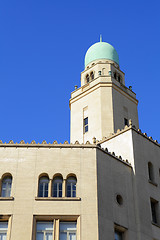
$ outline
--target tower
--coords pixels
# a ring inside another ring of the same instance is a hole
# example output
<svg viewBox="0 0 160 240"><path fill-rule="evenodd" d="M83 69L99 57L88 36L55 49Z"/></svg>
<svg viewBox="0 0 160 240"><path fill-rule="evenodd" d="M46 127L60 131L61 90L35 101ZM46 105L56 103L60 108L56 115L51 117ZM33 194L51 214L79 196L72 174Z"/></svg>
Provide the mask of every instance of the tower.
<svg viewBox="0 0 160 240"><path fill-rule="evenodd" d="M131 119L134 125L138 128L138 117L137 108L138 102L136 98L136 94L131 90L133 89L125 87L125 77L119 66L119 57L117 52L113 46L105 42L100 41L92 45L85 54L85 68L81 75L81 87L72 92L70 101L71 119L71 142L75 142L77 140L81 143L88 141L92 142L92 138L95 137L99 140L113 133L128 124L129 119Z"/></svg>

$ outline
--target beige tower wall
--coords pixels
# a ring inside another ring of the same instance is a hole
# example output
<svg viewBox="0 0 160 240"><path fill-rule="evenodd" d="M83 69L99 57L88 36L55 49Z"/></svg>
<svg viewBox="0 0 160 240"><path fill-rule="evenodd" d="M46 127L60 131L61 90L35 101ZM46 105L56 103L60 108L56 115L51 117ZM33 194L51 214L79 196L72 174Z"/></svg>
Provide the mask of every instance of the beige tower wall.
<svg viewBox="0 0 160 240"><path fill-rule="evenodd" d="M138 101L137 101L135 93L124 85L125 84L124 77L124 73L120 71L120 69L115 67L113 63L107 63L103 60L101 60L88 66L81 74L81 87L73 92L71 94L70 104L71 114L71 124L70 122L71 130L71 142L73 143L77 140L81 143L88 141L92 142L92 138L96 137L97 140L101 140L105 137L124 127L124 118L128 119L126 120L132 119L134 125L138 128L138 118L137 107ZM88 132L84 133L83 118L84 120L84 109L87 109L88 115ZM86 77L91 76L92 72L94 74L94 78L87 82ZM118 76L120 76L120 81L118 77ZM115 76L115 71L116 73L116 79Z"/></svg>
<svg viewBox="0 0 160 240"><path fill-rule="evenodd" d="M71 104L71 142L73 143L77 140L81 143L85 143L88 139L91 143L92 142L92 138L95 137L100 140L102 139L102 136L106 135L109 133L113 132L113 118L112 97L112 91L111 87L102 87L96 86L94 90L92 91L87 93L82 97L76 101ZM88 109L88 132L84 133L83 124L83 110L87 107Z"/></svg>
<svg viewBox="0 0 160 240"><path fill-rule="evenodd" d="M127 120L132 119L133 126L134 124L136 128L139 128L138 114L137 107L137 102L133 99L127 94L115 86L115 87L112 88L113 109L114 121L114 132L116 132L118 128L119 129L123 129L124 127L124 118L129 119Z"/></svg>

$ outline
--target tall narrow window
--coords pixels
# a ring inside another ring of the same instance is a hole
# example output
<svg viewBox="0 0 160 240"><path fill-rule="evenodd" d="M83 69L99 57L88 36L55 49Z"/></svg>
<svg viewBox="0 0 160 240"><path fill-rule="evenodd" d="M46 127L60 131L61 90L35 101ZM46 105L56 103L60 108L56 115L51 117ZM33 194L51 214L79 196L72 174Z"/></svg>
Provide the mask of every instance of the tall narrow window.
<svg viewBox="0 0 160 240"><path fill-rule="evenodd" d="M11 193L12 178L11 176L6 176L8 177L3 178L2 183L2 187L1 196L4 197L10 197Z"/></svg>
<svg viewBox="0 0 160 240"><path fill-rule="evenodd" d="M121 82L121 78L119 74L118 77L118 81Z"/></svg>
<svg viewBox="0 0 160 240"><path fill-rule="evenodd" d="M148 173L149 179L150 181L154 181L153 168L153 164L150 162L148 162Z"/></svg>
<svg viewBox="0 0 160 240"><path fill-rule="evenodd" d="M123 239L122 236L123 238L123 233L117 230L115 230L115 240L123 240Z"/></svg>
<svg viewBox="0 0 160 240"><path fill-rule="evenodd" d="M48 192L49 178L47 177L41 177L39 180L39 189L38 196L41 197L48 197Z"/></svg>
<svg viewBox="0 0 160 240"><path fill-rule="evenodd" d="M118 74L114 73L114 77L116 80L117 76L117 75Z"/></svg>
<svg viewBox="0 0 160 240"><path fill-rule="evenodd" d="M36 227L37 227L36 230L36 240L53 240L53 222L37 222Z"/></svg>
<svg viewBox="0 0 160 240"><path fill-rule="evenodd" d="M157 220L158 213L157 215L158 209L158 202L155 200L151 199L151 205L152 219L153 223L156 223L156 225L158 221Z"/></svg>
<svg viewBox="0 0 160 240"><path fill-rule="evenodd" d="M88 132L88 117L87 117L85 118L84 119L84 133Z"/></svg>
<svg viewBox="0 0 160 240"><path fill-rule="evenodd" d="M92 81L94 78L94 73L92 71L90 75Z"/></svg>
<svg viewBox="0 0 160 240"><path fill-rule="evenodd" d="M124 126L128 125L126 126L128 126L129 122L128 124L128 119L126 118L124 118Z"/></svg>
<svg viewBox="0 0 160 240"><path fill-rule="evenodd" d="M77 181L75 177L69 177L67 180L67 197L76 197L76 185Z"/></svg>
<svg viewBox="0 0 160 240"><path fill-rule="evenodd" d="M86 76L86 81L88 84L90 79L88 73Z"/></svg>
<svg viewBox="0 0 160 240"><path fill-rule="evenodd" d="M53 179L53 183L52 187L53 185L52 193L53 197L62 197L62 185L63 181L62 177L56 177Z"/></svg>
<svg viewBox="0 0 160 240"><path fill-rule="evenodd" d="M76 224L77 226L76 222L60 222L60 236L59 240L76 240L76 231L77 227Z"/></svg>

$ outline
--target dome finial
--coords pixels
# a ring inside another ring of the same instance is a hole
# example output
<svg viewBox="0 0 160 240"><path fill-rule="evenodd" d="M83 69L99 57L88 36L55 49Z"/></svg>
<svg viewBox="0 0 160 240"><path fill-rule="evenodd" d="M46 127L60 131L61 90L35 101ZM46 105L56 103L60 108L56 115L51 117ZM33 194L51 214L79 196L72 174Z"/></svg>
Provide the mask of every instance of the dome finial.
<svg viewBox="0 0 160 240"><path fill-rule="evenodd" d="M102 42L102 35L100 33L100 42Z"/></svg>

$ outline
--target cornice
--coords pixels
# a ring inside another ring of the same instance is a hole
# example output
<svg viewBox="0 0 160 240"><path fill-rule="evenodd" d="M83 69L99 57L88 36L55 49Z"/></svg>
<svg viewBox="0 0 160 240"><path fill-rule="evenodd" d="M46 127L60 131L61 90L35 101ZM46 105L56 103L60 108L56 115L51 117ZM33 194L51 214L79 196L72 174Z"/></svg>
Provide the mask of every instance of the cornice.
<svg viewBox="0 0 160 240"><path fill-rule="evenodd" d="M120 130L119 128L116 133L113 133L106 137L103 137L103 139L99 141L95 141L98 143L96 144L102 144L102 143L107 141L113 138L114 138L119 135L122 134L127 131L132 130L138 134L139 134L148 140L160 147L160 143L158 143L158 141L153 139L152 137L147 135L147 133L144 133L140 130L142 129L137 129L133 124L132 126L132 122L133 121L129 120L129 126L126 125L123 129Z"/></svg>
<svg viewBox="0 0 160 240"><path fill-rule="evenodd" d="M131 165L126 158L126 160L123 160L121 156L116 156L114 152L108 152L108 150L107 148L103 149L100 144L95 142L95 138L93 138L93 144L91 144L88 140L85 144L81 144L77 141L76 140L74 144L72 143L69 144L68 141L63 142L65 143L60 143L58 144L56 140L52 143L48 143L44 140L43 139L42 143L36 143L35 140L31 141L31 143L25 143L24 140L21 140L20 143L14 143L13 140L11 140L7 143L5 142L4 144L0 139L0 149L1 147L6 148L10 147L15 148L38 148L36 149L43 148L49 148L47 149L54 148L60 148L58 149L65 148L71 148L69 149L76 148L94 148L101 151L106 154L110 156L111 156L117 160L130 167L131 167Z"/></svg>
<svg viewBox="0 0 160 240"><path fill-rule="evenodd" d="M70 105L76 101L92 92L101 87L112 87L126 97L136 104L138 104L138 100L134 97L129 94L129 93L124 90L124 89L130 90L124 85L122 85L123 89L117 85L113 82L111 81L107 82L101 81L103 82L98 82L94 84L94 85L87 88L88 85L89 87L89 83L88 83L85 85L74 91L74 92L80 90L80 89L84 90L80 92L77 96L71 97L69 101L69 105ZM97 78L92 81L92 82L96 80L101 77L97 77ZM104 76L102 77L106 77L108 76ZM131 92L135 94L133 91Z"/></svg>
<svg viewBox="0 0 160 240"><path fill-rule="evenodd" d="M35 140L32 140L31 143L25 143L24 140L22 140L18 143L14 143L13 140L11 140L7 143L3 143L1 139L0 142L0 147L14 147L18 148L22 147L31 148L95 148L98 146L95 144L91 144L88 140L85 144L81 144L77 141L74 142L76 143L69 143L68 141L64 141L64 143L58 143L56 140L52 143L48 143L44 140L43 139L42 143L36 143Z"/></svg>

